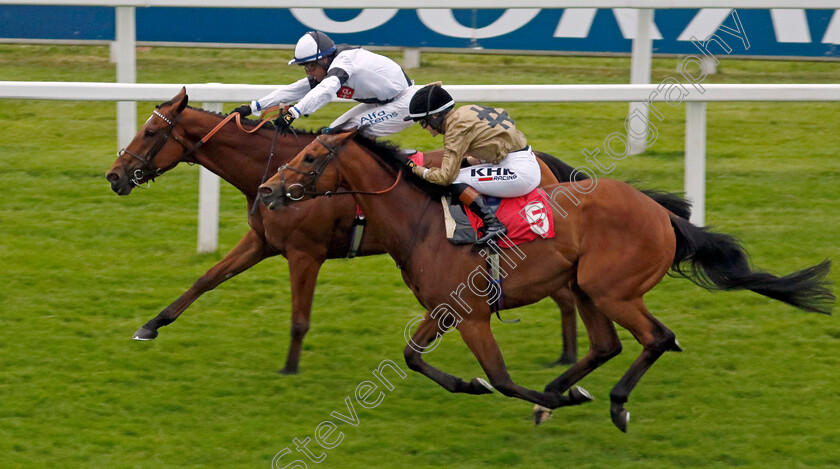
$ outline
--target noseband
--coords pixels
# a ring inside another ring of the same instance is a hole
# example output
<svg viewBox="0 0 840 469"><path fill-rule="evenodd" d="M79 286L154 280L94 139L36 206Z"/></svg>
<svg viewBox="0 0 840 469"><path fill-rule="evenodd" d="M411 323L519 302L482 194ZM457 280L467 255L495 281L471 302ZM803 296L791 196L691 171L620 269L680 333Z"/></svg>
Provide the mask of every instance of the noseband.
<svg viewBox="0 0 840 469"><path fill-rule="evenodd" d="M286 163L277 169L281 176L281 190L287 198L293 201L298 201L309 195L314 197L323 196L331 197L337 195L359 194L368 195L382 195L394 189L400 181L402 174L400 170L395 181L389 188L379 191L359 191L355 190L347 191L339 191L335 190L331 191L319 192L315 189L315 185L318 180L323 174L327 166L334 158L338 159L339 151L344 144L334 147L326 143L318 136L315 140L328 151L328 155L322 159L314 170L308 171L304 171L291 166ZM309 188L303 183L294 183L286 187L285 172L286 170L312 178L309 182ZM294 196L291 191L296 186L301 188L301 194L298 196Z"/></svg>
<svg viewBox="0 0 840 469"><path fill-rule="evenodd" d="M285 192L285 196L291 200L296 201L300 200L307 195L311 195L315 197L323 195L330 196L340 194L335 191L327 191L322 193L315 191L315 184L320 178L331 160L337 157L339 148L333 147L327 144L318 136L315 140L328 150L328 154L324 159L320 161L316 169L309 171L303 171L289 165L285 164L279 167L278 171L281 175L281 184L282 192ZM292 184L287 187L285 180L285 170L306 176L312 177L309 183L311 190L306 187L303 183L296 183ZM298 196L293 196L291 190L295 187L300 187L302 193Z"/></svg>

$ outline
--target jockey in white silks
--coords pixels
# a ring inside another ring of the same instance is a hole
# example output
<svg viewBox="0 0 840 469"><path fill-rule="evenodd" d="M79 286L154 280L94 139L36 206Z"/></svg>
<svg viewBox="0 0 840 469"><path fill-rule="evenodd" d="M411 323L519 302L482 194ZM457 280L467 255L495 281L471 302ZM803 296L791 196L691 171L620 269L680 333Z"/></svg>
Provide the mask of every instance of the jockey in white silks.
<svg viewBox="0 0 840 469"><path fill-rule="evenodd" d="M409 127L411 123L405 121L411 97L419 87L415 86L400 66L389 58L363 49L346 46L337 46L324 32L310 31L300 38L295 48L294 59L288 63L302 65L307 76L291 84L282 86L260 99L238 107L232 112L239 112L243 117L252 114L259 116L264 109L277 105L287 105L275 122L278 126L287 127L298 117L311 114L327 104L335 97L351 99L360 103L332 122L329 128L361 128L364 135L372 138L393 134Z"/></svg>

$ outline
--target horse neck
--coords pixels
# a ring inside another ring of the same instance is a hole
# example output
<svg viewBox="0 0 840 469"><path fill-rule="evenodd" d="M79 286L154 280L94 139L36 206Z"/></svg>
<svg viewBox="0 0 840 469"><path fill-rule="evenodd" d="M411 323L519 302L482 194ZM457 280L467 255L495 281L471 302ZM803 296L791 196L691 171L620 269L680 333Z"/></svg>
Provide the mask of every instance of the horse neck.
<svg viewBox="0 0 840 469"><path fill-rule="evenodd" d="M278 134L273 156L270 149L276 133L272 130L262 129L250 134L242 131L234 121L230 121L189 157L196 163L204 167L234 186L249 197L255 197L257 189L278 167L289 162L312 137L301 135L300 142L294 136ZM188 108L183 111L179 125L187 135L186 139L194 145L216 127L222 121L223 117L204 111Z"/></svg>
<svg viewBox="0 0 840 469"><path fill-rule="evenodd" d="M380 232L386 233L384 241L386 250L402 265L420 241L418 233L428 229L428 225L432 217L424 219L430 205L430 196L404 179L404 174L401 181L391 190L383 194L373 195L358 194L354 196L369 222L378 226ZM340 160L339 171L342 178L351 190L370 192L377 192L388 188L398 175L376 156L372 155L354 142L346 147L354 151Z"/></svg>

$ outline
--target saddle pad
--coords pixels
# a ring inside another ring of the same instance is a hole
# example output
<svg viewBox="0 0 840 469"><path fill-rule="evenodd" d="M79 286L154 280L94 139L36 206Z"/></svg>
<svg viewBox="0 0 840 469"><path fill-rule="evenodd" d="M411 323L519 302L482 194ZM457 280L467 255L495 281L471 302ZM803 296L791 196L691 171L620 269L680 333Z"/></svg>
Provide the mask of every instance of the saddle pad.
<svg viewBox="0 0 840 469"><path fill-rule="evenodd" d="M500 222L506 226L508 231L506 238L502 238L497 241L498 246L505 248L518 245L539 238L554 238L554 218L549 204L548 197L542 189L537 188L527 194L519 197L502 199L496 210L496 215ZM466 213L473 228L477 231L484 226L479 216L467 209ZM488 203L495 198L486 197Z"/></svg>

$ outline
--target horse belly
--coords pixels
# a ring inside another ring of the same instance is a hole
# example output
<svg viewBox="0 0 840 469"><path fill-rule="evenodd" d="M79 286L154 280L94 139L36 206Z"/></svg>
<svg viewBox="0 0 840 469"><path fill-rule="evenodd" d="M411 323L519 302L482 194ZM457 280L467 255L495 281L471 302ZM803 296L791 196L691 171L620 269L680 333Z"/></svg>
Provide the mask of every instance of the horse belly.
<svg viewBox="0 0 840 469"><path fill-rule="evenodd" d="M575 264L570 255L555 249L545 249L546 245L552 244L551 240L540 240L531 244L540 244L543 248L529 249L527 244L523 250L524 258L516 256L511 256L516 266L500 260L500 267L507 275L502 281L505 308L509 309L537 302L566 287L575 275ZM529 251L533 251L531 255L527 255Z"/></svg>

